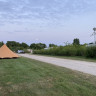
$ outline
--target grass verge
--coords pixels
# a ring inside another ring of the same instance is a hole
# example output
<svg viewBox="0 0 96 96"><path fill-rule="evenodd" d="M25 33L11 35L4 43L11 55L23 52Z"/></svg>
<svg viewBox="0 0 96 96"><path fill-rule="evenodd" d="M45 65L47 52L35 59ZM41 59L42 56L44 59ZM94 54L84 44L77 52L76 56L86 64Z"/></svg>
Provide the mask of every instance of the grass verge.
<svg viewBox="0 0 96 96"><path fill-rule="evenodd" d="M29 59L27 58L21 58L17 59L1 59L0 62L0 96L96 96L96 77L91 75L80 73L82 72L73 71L66 68L64 68L56 66L38 61Z"/></svg>

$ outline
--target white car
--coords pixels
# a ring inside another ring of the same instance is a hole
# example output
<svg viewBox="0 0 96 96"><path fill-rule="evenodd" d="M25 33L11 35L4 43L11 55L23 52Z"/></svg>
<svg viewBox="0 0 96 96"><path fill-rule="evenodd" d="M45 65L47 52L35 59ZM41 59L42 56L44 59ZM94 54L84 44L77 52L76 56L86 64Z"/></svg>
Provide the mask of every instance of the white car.
<svg viewBox="0 0 96 96"><path fill-rule="evenodd" d="M17 52L20 54L21 53L26 53L22 50L18 50Z"/></svg>

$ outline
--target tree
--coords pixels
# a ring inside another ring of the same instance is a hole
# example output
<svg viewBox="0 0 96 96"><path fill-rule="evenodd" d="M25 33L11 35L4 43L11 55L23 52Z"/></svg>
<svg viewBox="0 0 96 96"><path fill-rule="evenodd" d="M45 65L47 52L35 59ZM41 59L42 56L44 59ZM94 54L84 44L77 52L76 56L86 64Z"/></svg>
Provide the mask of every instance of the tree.
<svg viewBox="0 0 96 96"><path fill-rule="evenodd" d="M40 43L34 44L36 43L32 43L30 46L30 48L34 49L38 49L36 50L41 49L42 49L46 48L46 44Z"/></svg>
<svg viewBox="0 0 96 96"><path fill-rule="evenodd" d="M11 47L20 47L20 43L19 42L11 41L7 41L6 45L10 48Z"/></svg>
<svg viewBox="0 0 96 96"><path fill-rule="evenodd" d="M49 44L49 47L57 47L57 45L53 44Z"/></svg>
<svg viewBox="0 0 96 96"><path fill-rule="evenodd" d="M0 43L0 47L4 45L3 41L1 42Z"/></svg>
<svg viewBox="0 0 96 96"><path fill-rule="evenodd" d="M42 48L40 49L42 49L46 48L46 44L40 43L36 44Z"/></svg>
<svg viewBox="0 0 96 96"><path fill-rule="evenodd" d="M21 48L20 43L15 41L7 41L6 45L13 51L17 52L18 50L22 50L24 48Z"/></svg>
<svg viewBox="0 0 96 96"><path fill-rule="evenodd" d="M21 47L25 48L25 49L29 47L26 43L22 42L24 43L21 43Z"/></svg>
<svg viewBox="0 0 96 96"><path fill-rule="evenodd" d="M36 44L34 43L33 42L30 46L30 48L35 49L36 49Z"/></svg>
<svg viewBox="0 0 96 96"><path fill-rule="evenodd" d="M80 45L80 42L78 38L75 38L73 41L73 45Z"/></svg>

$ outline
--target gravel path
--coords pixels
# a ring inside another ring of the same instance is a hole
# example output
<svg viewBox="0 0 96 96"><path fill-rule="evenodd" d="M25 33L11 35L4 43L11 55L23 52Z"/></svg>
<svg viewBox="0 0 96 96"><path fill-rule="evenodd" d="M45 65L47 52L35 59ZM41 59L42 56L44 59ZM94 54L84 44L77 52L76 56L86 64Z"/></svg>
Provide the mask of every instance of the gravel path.
<svg viewBox="0 0 96 96"><path fill-rule="evenodd" d="M33 55L25 54L18 54L21 56L33 59L41 61L52 64L59 66L65 67L70 69L75 70L86 73L93 75L95 75L96 77L96 63L92 62L88 62L84 61L74 60L64 59L52 57L42 56Z"/></svg>

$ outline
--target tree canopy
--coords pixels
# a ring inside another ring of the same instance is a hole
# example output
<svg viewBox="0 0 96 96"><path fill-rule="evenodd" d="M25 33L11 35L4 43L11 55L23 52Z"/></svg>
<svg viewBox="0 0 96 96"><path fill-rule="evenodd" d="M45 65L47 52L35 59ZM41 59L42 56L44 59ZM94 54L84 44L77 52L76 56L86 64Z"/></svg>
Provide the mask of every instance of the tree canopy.
<svg viewBox="0 0 96 96"><path fill-rule="evenodd" d="M80 42L78 38L75 38L73 41L73 45L80 45Z"/></svg>
<svg viewBox="0 0 96 96"><path fill-rule="evenodd" d="M37 43L36 45L36 43L32 43L30 46L30 48L34 49L38 49L36 50L41 49L42 49L46 48L46 44L41 43Z"/></svg>
<svg viewBox="0 0 96 96"><path fill-rule="evenodd" d="M5 44L2 42L4 41L0 42L0 47Z"/></svg>
<svg viewBox="0 0 96 96"><path fill-rule="evenodd" d="M15 41L7 41L6 45L12 50L16 52L18 51L16 50L20 50L27 49L29 47L26 43L22 42L24 43L20 43Z"/></svg>
<svg viewBox="0 0 96 96"><path fill-rule="evenodd" d="M57 45L53 44L49 44L49 47L57 47Z"/></svg>

